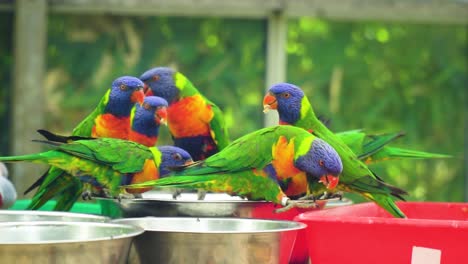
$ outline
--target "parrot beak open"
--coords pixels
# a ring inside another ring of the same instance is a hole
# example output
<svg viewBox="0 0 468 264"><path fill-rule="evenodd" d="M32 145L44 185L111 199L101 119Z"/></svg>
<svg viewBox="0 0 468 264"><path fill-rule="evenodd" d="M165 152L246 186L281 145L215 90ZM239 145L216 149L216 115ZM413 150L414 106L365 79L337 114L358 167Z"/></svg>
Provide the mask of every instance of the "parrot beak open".
<svg viewBox="0 0 468 264"><path fill-rule="evenodd" d="M332 190L338 185L339 181L339 176L331 175L332 174L328 174L323 176L322 176L319 181L319 182L324 184L325 185L327 189Z"/></svg>
<svg viewBox="0 0 468 264"><path fill-rule="evenodd" d="M263 100L263 112L266 113L271 110L277 109L277 101L275 95L274 97L271 93L267 93L269 94L266 94Z"/></svg>
<svg viewBox="0 0 468 264"><path fill-rule="evenodd" d="M161 124L167 125L167 108L165 107L161 107L155 111L155 119L157 123L163 123Z"/></svg>
<svg viewBox="0 0 468 264"><path fill-rule="evenodd" d="M149 86L145 83L144 82L144 86L143 90L146 96L153 96L153 93Z"/></svg>
<svg viewBox="0 0 468 264"><path fill-rule="evenodd" d="M143 89L139 89L135 91L134 91L131 96L131 101L134 103L140 103L138 104L142 105L145 97L145 95L143 91Z"/></svg>

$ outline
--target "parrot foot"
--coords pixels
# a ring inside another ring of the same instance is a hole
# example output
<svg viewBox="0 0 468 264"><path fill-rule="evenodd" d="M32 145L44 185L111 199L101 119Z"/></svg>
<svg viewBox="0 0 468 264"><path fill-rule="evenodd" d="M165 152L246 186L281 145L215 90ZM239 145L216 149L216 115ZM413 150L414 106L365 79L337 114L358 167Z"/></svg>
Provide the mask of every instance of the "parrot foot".
<svg viewBox="0 0 468 264"><path fill-rule="evenodd" d="M117 199L119 203L120 203L122 199L131 199L135 198L135 195L134 194L126 193L121 193L117 195Z"/></svg>
<svg viewBox="0 0 468 264"><path fill-rule="evenodd" d="M278 209L275 209L275 213L280 213L285 212L293 208L319 208L318 204L314 201L316 200L308 200L302 199L304 200L289 200L286 202L286 206L283 207Z"/></svg>
<svg viewBox="0 0 468 264"><path fill-rule="evenodd" d="M86 201L87 200L92 200L93 198L92 192L88 190L86 190L82 192L81 197L82 199Z"/></svg>
<svg viewBox="0 0 468 264"><path fill-rule="evenodd" d="M178 196L179 198L182 192L182 189L175 189L175 190L172 195L172 198L175 200L177 200Z"/></svg>
<svg viewBox="0 0 468 264"><path fill-rule="evenodd" d="M200 200L204 200L206 195L206 191L201 189L198 189L197 194L197 199Z"/></svg>
<svg viewBox="0 0 468 264"><path fill-rule="evenodd" d="M320 196L319 200L323 200L334 199L338 198L341 201L343 197L343 193L342 192L330 193L326 192L321 196Z"/></svg>
<svg viewBox="0 0 468 264"><path fill-rule="evenodd" d="M317 199L317 197L311 194L307 195L306 195L299 198L298 200L307 200L316 201Z"/></svg>

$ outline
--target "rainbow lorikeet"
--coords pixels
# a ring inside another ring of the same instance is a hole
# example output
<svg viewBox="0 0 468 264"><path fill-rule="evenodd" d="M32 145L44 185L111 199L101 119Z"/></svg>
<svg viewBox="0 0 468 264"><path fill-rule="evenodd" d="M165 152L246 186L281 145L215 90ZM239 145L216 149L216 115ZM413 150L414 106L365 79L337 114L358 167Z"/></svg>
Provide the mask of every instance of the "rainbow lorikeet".
<svg viewBox="0 0 468 264"><path fill-rule="evenodd" d="M144 101L143 83L137 78L129 76L123 76L114 80L111 86L107 91L91 114L89 115L73 129L72 136L89 137L106 137L127 139L130 125L130 114L132 109L136 103L140 104ZM67 176L62 170L52 167L24 192L26 193L39 186L40 186L27 209L39 209L45 202L60 194L59 200L54 209L55 210L69 210L75 201L81 196L83 188L81 182L69 175Z"/></svg>
<svg viewBox="0 0 468 264"><path fill-rule="evenodd" d="M405 217L404 213L395 205L394 198L403 200L402 195L407 194L406 191L386 183L372 172L358 157L353 151L342 139L327 128L316 116L310 103L300 88L294 85L287 83L279 83L271 87L264 99L264 110L274 109L278 110L281 124L289 124L303 128L330 144L339 154L343 163L343 172L336 190L342 191L355 192L375 202L396 217ZM322 193L325 191L318 185L310 185L314 192Z"/></svg>
<svg viewBox="0 0 468 264"><path fill-rule="evenodd" d="M140 78L145 84L146 95L155 95L163 98L167 100L169 104L167 111L168 115L167 117L168 127L174 141L174 145L182 148L186 150L190 153L194 160L202 160L216 153L226 147L229 142L229 139L222 112L218 106L209 100L199 92L195 86L181 73L166 67L157 67L149 70L142 74Z"/></svg>
<svg viewBox="0 0 468 264"><path fill-rule="evenodd" d="M166 167L180 166L192 162L190 155L185 151L179 148L171 146L161 147L149 147L133 142L126 140L110 138L83 138L67 143L63 143L51 141L39 141L56 147L55 149L40 153L27 155L6 157L0 157L0 161L11 162L17 162L24 161L47 164L63 171L81 180L80 177L91 177L101 186L105 188L112 197L119 197L123 194L127 193L140 193L149 189L143 189L121 188L121 185L134 184L156 179L160 177L160 167Z"/></svg>
<svg viewBox="0 0 468 264"><path fill-rule="evenodd" d="M239 195L252 200L267 200L284 206L291 203L290 199L280 187L288 181L305 183L310 182L321 182L328 188L333 189L339 181L339 175L342 170L342 164L337 152L327 143L304 130L293 126L276 126L261 129L243 136L234 141L221 151L203 160L184 167L162 179L131 185L130 187L146 188L151 186L158 187L193 188L216 192L224 192L234 195Z"/></svg>
<svg viewBox="0 0 468 264"><path fill-rule="evenodd" d="M157 142L160 123L164 123L167 116L166 110L167 102L163 98L152 96L144 97L143 105L135 104L131 111L130 120L130 129L127 136L129 140L148 146L154 146ZM55 186L62 190L55 209L58 210L70 210L72 206L78 199L80 193L85 198L95 194L103 195L100 191L102 186L96 186L96 181L91 177L82 177L81 180L88 179L92 179L88 182L88 190L84 190L82 183L77 179L69 176L67 177L60 177L53 182L48 188L44 189L41 196L43 201L50 199L57 193ZM73 137L63 137L55 135L46 131L40 131L48 140L66 143L73 139ZM65 190L64 186L68 186L68 189Z"/></svg>

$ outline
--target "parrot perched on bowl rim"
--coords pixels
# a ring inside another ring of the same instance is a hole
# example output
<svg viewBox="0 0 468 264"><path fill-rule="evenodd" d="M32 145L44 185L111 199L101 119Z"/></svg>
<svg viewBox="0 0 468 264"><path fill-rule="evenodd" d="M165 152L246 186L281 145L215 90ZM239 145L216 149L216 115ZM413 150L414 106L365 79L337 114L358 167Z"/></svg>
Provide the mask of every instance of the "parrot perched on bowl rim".
<svg viewBox="0 0 468 264"><path fill-rule="evenodd" d="M156 179L160 177L159 166L181 166L193 162L188 152L174 146L154 147L148 147L131 141L113 138L85 138L83 137L66 143L43 140L35 140L38 142L44 143L55 147L55 149L38 153L25 155L5 157L0 157L0 161L7 162L22 162L26 161L34 163L43 163L60 169L78 179L83 176L86 177L92 177L114 197L118 198L127 193L141 193L149 189L142 189L122 188L121 186L143 182ZM171 158L163 157L163 154L170 155ZM171 163L178 157L179 162ZM172 155L177 153L179 156Z"/></svg>
<svg viewBox="0 0 468 264"><path fill-rule="evenodd" d="M72 132L72 136L87 137L109 137L125 139L128 138L131 111L135 104L142 104L144 100L145 96L143 91L144 85L138 78L131 76L122 76L115 79L94 110L75 127ZM25 191L25 194L37 187L39 187L28 206L28 209L38 209L50 199L57 197L58 201L53 210L68 211L83 193L83 184L75 178L68 176L58 169L52 167Z"/></svg>
<svg viewBox="0 0 468 264"><path fill-rule="evenodd" d="M281 186L284 181L315 182L320 182L330 189L334 188L339 181L339 176L342 169L342 163L336 151L324 141L302 129L292 126L276 126L261 129L247 134L234 141L221 151L201 161L179 168L167 178L131 185L130 187L146 188L151 186L158 187L193 188L217 192L225 192L232 195L238 195L253 200L265 200L285 206L292 202L290 198L282 191Z"/></svg>
<svg viewBox="0 0 468 264"><path fill-rule="evenodd" d="M305 129L314 135L324 140L332 146L340 155L343 165L343 171L340 178L340 182L335 190L349 192L355 192L376 203L394 216L404 218L405 214L399 209L395 203L394 199L398 199L405 200L402 196L407 194L407 192L399 188L386 183L367 167L349 147L335 134L331 131L317 118L309 101L300 88L292 84L286 83L279 83L270 87L263 100L264 108L264 112L275 109L277 110L280 117L280 123L284 125L294 125Z"/></svg>

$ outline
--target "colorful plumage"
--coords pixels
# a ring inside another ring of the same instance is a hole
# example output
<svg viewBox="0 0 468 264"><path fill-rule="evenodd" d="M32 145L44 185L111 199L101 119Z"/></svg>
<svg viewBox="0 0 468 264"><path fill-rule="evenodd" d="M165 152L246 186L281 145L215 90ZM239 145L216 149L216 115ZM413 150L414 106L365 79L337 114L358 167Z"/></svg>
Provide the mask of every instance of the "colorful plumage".
<svg viewBox="0 0 468 264"><path fill-rule="evenodd" d="M239 195L252 200L266 200L279 204L286 205L289 198L281 188L282 182L289 181L322 182L328 188L333 189L338 182L339 176L342 170L342 164L337 152L324 141L316 137L304 130L293 126L276 126L274 127L264 128L248 134L234 141L221 151L206 159L180 169L166 178L134 185L130 187L146 188L151 186L199 189L216 192L224 192L234 195ZM301 191L306 195L307 187Z"/></svg>
<svg viewBox="0 0 468 264"><path fill-rule="evenodd" d="M101 186L106 189L112 197L119 197L127 192L132 193L141 193L148 189L134 189L130 188L122 189L121 185L135 184L160 178L160 167L173 166L181 166L192 162L190 155L185 151L179 148L170 146L166 147L147 147L137 143L125 140L109 138L90 138L88 139L81 139L67 143L61 143L50 141L39 141L41 142L55 146L55 149L35 154L7 157L0 157L0 161L9 162L19 162L24 161L47 164L51 166L56 167L77 178L83 177L92 177Z"/></svg>
<svg viewBox="0 0 468 264"><path fill-rule="evenodd" d="M142 104L144 99L143 87L144 85L138 78L129 76L123 76L114 80L110 88L101 99L97 106L72 132L72 136L91 137L107 137L124 139L128 138L130 123L130 114L132 109L136 103ZM38 209L46 202L54 197L58 196L58 202L53 210L69 210L73 204L81 195L83 191L83 187L81 182L75 178L63 173L63 171L56 168L51 168L43 175L30 187L24 192L26 193L39 186L38 190L32 199L28 209Z"/></svg>
<svg viewBox="0 0 468 264"><path fill-rule="evenodd" d="M276 109L278 111L281 124L289 124L303 128L330 144L339 154L343 163L343 172L336 190L358 193L367 198L374 201L389 212L396 217L405 217L404 213L394 204L394 199L403 199L402 195L408 194L405 191L384 182L373 173L358 157L345 143L340 137L332 132L323 124L319 120L316 116L310 103L300 88L294 85L286 83L272 85L264 99L264 110ZM310 188L319 188L315 192L322 193L325 191L320 185L315 185Z"/></svg>
<svg viewBox="0 0 468 264"><path fill-rule="evenodd" d="M169 104L167 115L168 127L172 136L174 141L174 145L182 148L188 151L195 160L202 160L216 153L226 147L229 142L228 134L223 117L222 113L219 107L202 95L188 79L182 74L166 67L157 67L147 71L141 75L140 79L145 83L146 95L155 95L163 98L167 100Z"/></svg>

